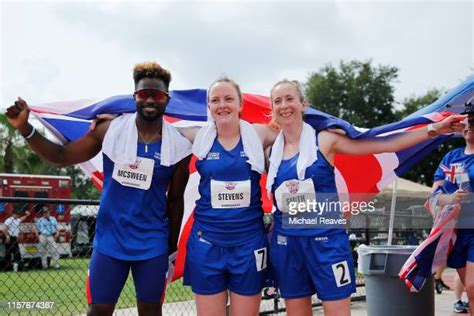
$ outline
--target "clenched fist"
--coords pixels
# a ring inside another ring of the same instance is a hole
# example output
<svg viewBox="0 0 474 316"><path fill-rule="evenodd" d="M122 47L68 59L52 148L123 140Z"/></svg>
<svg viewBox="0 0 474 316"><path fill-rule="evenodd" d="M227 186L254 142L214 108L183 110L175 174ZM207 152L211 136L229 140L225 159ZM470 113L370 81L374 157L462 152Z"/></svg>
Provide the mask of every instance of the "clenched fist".
<svg viewBox="0 0 474 316"><path fill-rule="evenodd" d="M14 128L19 130L20 133L24 136L28 135L31 131L32 127L28 123L28 121L30 110L25 100L19 97L18 96L18 100L12 106L8 107L5 113L9 122Z"/></svg>

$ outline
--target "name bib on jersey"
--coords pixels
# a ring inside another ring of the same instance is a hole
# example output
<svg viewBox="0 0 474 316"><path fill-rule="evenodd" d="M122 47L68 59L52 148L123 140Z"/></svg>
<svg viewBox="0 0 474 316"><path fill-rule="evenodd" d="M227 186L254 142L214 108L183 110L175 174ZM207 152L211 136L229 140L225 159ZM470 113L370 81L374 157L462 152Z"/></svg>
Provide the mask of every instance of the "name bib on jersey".
<svg viewBox="0 0 474 316"><path fill-rule="evenodd" d="M211 191L211 204L213 208L238 208L247 207L250 205L251 187L251 180L237 181L219 181L211 179L210 187Z"/></svg>
<svg viewBox="0 0 474 316"><path fill-rule="evenodd" d="M131 165L123 165L115 164L114 167L112 178L124 186L145 190L148 190L150 187L153 174L154 166L155 161L151 159L139 157L135 163Z"/></svg>
<svg viewBox="0 0 474 316"><path fill-rule="evenodd" d="M307 201L316 202L316 196L314 188L314 184L311 178L302 181L295 179L285 181L276 189L274 197L275 197L278 208L281 212L289 212L290 208L290 205L297 205L300 203L306 203L307 206Z"/></svg>

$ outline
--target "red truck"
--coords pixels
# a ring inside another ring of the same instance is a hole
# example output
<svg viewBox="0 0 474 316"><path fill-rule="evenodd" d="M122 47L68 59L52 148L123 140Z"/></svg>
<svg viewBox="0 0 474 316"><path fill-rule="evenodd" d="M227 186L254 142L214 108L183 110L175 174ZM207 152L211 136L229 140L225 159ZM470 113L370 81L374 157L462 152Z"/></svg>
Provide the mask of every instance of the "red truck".
<svg viewBox="0 0 474 316"><path fill-rule="evenodd" d="M72 185L72 181L70 177L66 176L35 175L21 174L10 174L0 173L0 197L36 198L61 199L71 199ZM26 203L12 203L0 202L0 233L1 233L5 220L10 217L14 210L23 211L29 211L31 215L21 224L18 239L22 259L27 259L40 258L39 249L39 239L35 232L35 220L38 216L35 206L38 202ZM57 219L58 227L57 248L61 256L71 256L71 242L70 209L70 205L56 204L47 204L51 209L51 215ZM0 248L0 258L5 256L5 251Z"/></svg>

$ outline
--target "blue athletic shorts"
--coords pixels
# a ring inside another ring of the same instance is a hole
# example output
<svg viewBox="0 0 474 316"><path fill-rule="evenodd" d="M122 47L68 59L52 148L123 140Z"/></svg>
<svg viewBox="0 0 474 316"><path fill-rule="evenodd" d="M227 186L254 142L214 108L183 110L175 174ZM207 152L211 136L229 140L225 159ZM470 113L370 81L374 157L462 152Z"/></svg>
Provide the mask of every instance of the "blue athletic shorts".
<svg viewBox="0 0 474 316"><path fill-rule="evenodd" d="M198 235L196 231L192 230L188 241L183 284L191 286L194 293L204 295L210 295L219 293L228 289L233 292L242 295L254 295L260 293L263 288L268 277L268 270L267 266L268 254L268 244L266 236L262 234L242 245L230 247L226 247L214 245Z"/></svg>
<svg viewBox="0 0 474 316"><path fill-rule="evenodd" d="M355 292L355 276L353 259L351 253L348 237L346 233L339 233L322 237L290 236L273 232L270 247L270 258L271 266L276 285L279 289L282 297L288 299L306 297L317 293L318 298L324 301L340 300L348 297Z"/></svg>
<svg viewBox="0 0 474 316"><path fill-rule="evenodd" d="M448 258L447 265L452 268L456 269L465 267L467 261L474 262L474 229L458 229L457 234L457 238L452 251Z"/></svg>
<svg viewBox="0 0 474 316"><path fill-rule="evenodd" d="M137 300L141 302L150 303L160 303L165 286L165 278L168 267L168 256L165 254L145 260L135 261L130 261L120 260L100 253L94 249L91 258L86 292L87 296L88 304L116 304L127 279L130 269L131 269L136 291Z"/></svg>

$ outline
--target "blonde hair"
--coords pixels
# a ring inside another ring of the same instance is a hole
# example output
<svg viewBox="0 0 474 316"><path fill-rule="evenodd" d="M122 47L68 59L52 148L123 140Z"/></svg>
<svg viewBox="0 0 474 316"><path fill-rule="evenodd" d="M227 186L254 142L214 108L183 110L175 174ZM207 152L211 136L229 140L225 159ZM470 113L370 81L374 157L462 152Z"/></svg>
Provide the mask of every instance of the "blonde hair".
<svg viewBox="0 0 474 316"><path fill-rule="evenodd" d="M272 106L273 104L272 95L275 88L280 85L283 84L289 84L293 86L296 90L298 94L300 101L302 102L306 101L306 99L304 95L303 88L299 81L295 80L293 80L283 79L274 84L270 92L270 99Z"/></svg>
<svg viewBox="0 0 474 316"><path fill-rule="evenodd" d="M228 83L234 87L238 95L240 105L242 105L243 101L241 90L239 85L232 79L224 75L215 80L209 87L207 91L207 102L209 102L209 95L212 88L212 87L218 83L222 83L223 82Z"/></svg>

